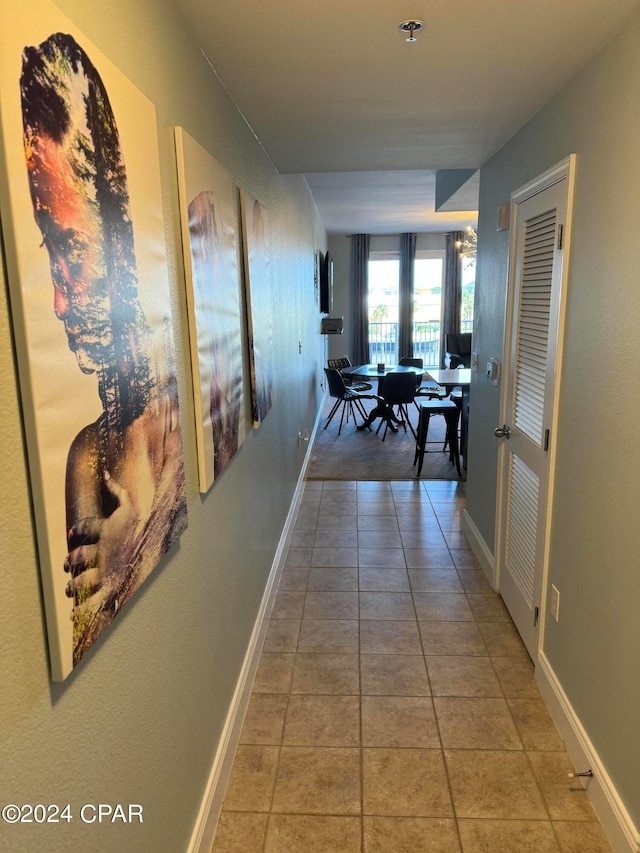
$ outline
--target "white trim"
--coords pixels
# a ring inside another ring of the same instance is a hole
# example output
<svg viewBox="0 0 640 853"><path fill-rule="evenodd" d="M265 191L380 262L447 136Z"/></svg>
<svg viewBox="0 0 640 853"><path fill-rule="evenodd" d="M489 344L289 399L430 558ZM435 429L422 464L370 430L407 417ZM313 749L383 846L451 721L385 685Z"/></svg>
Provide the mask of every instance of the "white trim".
<svg viewBox="0 0 640 853"><path fill-rule="evenodd" d="M469 542L472 550L479 561L488 581L493 589L496 590L495 561L494 555L489 548L477 527L465 508L462 515L462 531Z"/></svg>
<svg viewBox="0 0 640 853"><path fill-rule="evenodd" d="M283 530L278 544L255 623L207 782L188 848L186 853L207 853L211 850L248 704L270 617L279 580L281 575L303 493L306 471L309 464L322 410L322 405L318 413Z"/></svg>
<svg viewBox="0 0 640 853"><path fill-rule="evenodd" d="M536 679L544 700L564 740L572 760L578 771L589 769L593 770L593 777L587 779L584 785L599 820L615 853L640 853L640 834L587 734L543 650L539 655L535 671Z"/></svg>

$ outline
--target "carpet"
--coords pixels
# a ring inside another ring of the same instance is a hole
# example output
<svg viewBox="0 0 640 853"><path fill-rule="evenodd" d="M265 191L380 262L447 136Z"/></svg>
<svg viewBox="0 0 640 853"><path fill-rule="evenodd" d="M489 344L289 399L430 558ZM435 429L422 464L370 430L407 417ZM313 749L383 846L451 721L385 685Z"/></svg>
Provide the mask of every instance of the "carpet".
<svg viewBox="0 0 640 853"><path fill-rule="evenodd" d="M397 433L388 432L384 443L382 439L384 425L377 435L375 431L380 421L374 423L372 432L356 430L352 419L343 423L341 434L337 435L341 418L339 411L326 430L324 428L334 400L327 396L316 434L306 475L306 479L335 480L403 480L416 478L417 465L413 465L416 443L409 429L406 434L401 426ZM450 461L448 452L442 452L445 432L444 417L432 416L428 436L429 440L420 479L460 480L455 467ZM417 429L418 411L410 404L409 412L413 427ZM365 408L369 411L372 405L370 401L365 401ZM363 421L358 416L358 424Z"/></svg>

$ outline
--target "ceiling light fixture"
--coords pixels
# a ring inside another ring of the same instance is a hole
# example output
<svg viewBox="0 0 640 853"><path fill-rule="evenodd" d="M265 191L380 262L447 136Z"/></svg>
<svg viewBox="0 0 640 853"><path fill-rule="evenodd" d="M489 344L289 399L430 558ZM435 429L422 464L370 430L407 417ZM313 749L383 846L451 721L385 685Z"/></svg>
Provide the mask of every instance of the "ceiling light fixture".
<svg viewBox="0 0 640 853"><path fill-rule="evenodd" d="M420 20L408 20L402 22L398 27L405 33L409 33L405 42L412 43L417 41L415 34L424 28L424 22Z"/></svg>

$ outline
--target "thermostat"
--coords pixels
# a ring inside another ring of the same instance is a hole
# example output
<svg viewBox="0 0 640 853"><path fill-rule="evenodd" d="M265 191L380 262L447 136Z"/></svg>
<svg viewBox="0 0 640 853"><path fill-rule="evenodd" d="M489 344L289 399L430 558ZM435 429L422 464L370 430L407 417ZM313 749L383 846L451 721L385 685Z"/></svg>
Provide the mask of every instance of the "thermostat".
<svg viewBox="0 0 640 853"><path fill-rule="evenodd" d="M500 363L496 358L492 358L487 362L486 369L486 375L488 380L492 385L496 386L499 384L500 374Z"/></svg>

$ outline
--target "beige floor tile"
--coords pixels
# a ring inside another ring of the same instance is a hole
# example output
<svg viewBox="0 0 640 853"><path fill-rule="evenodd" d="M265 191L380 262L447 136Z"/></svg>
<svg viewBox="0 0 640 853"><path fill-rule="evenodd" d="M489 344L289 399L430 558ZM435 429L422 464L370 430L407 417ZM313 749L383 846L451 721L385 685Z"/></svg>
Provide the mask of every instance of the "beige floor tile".
<svg viewBox="0 0 640 853"><path fill-rule="evenodd" d="M392 496L368 496L365 494L358 496L358 515L380 515L389 514L395 512L395 503Z"/></svg>
<svg viewBox="0 0 640 853"><path fill-rule="evenodd" d="M449 531L444 534L446 545L451 549L458 550L469 550L470 548L469 542L464 534L459 531Z"/></svg>
<svg viewBox="0 0 640 853"><path fill-rule="evenodd" d="M322 487L323 494L340 492L347 493L356 492L358 485L357 481L351 480L333 480L331 481L323 481L323 489Z"/></svg>
<svg viewBox="0 0 640 853"><path fill-rule="evenodd" d="M525 749L533 751L565 751L564 743L541 697L531 698L511 698L507 700Z"/></svg>
<svg viewBox="0 0 640 853"><path fill-rule="evenodd" d="M330 853L361 853L361 821L359 817L348 817L274 814L270 818L265 849L265 853ZM257 853L247 847L244 853Z"/></svg>
<svg viewBox="0 0 640 853"><path fill-rule="evenodd" d="M411 593L398 593L370 592L362 591L360 595L360 618L368 620L416 620L416 613Z"/></svg>
<svg viewBox="0 0 640 853"><path fill-rule="evenodd" d="M287 693L290 687L295 655L291 653L279 652L263 652L258 666L252 692L267 693Z"/></svg>
<svg viewBox="0 0 640 853"><path fill-rule="evenodd" d="M290 548L312 548L314 543L316 534L315 530L311 531L307 530L294 531L291 538Z"/></svg>
<svg viewBox="0 0 640 853"><path fill-rule="evenodd" d="M301 619L303 611L305 599L305 591L290 591L284 590L277 592L271 616L271 620L278 619Z"/></svg>
<svg viewBox="0 0 640 853"><path fill-rule="evenodd" d="M358 539L358 544L360 548L373 549L401 549L403 544L398 530L371 530L369 531L360 531Z"/></svg>
<svg viewBox="0 0 640 853"><path fill-rule="evenodd" d="M363 752L363 812L367 815L418 817L451 817L453 813L441 749L383 749L365 748Z"/></svg>
<svg viewBox="0 0 640 853"><path fill-rule="evenodd" d="M330 653L350 653L359 651L359 626L357 620L339 620L303 619L298 644L298 651L303 652Z"/></svg>
<svg viewBox="0 0 640 853"><path fill-rule="evenodd" d="M357 511L357 502L356 493L340 495L333 495L327 496L323 494L320 503L320 512L324 511L334 513L339 513L342 515L355 515Z"/></svg>
<svg viewBox="0 0 640 853"><path fill-rule="evenodd" d="M455 593L461 593L464 591L459 578L456 572L452 570L442 569L410 569L408 573L413 593L428 592Z"/></svg>
<svg viewBox="0 0 640 853"><path fill-rule="evenodd" d="M459 820L459 827L464 853L559 853L559 848L550 821L500 820Z"/></svg>
<svg viewBox="0 0 640 853"><path fill-rule="evenodd" d="M350 568L313 568L310 570L307 588L307 591L358 591L358 570L355 566Z"/></svg>
<svg viewBox="0 0 640 853"><path fill-rule="evenodd" d="M307 568L311 565L312 547L290 547L285 558L285 568Z"/></svg>
<svg viewBox="0 0 640 853"><path fill-rule="evenodd" d="M398 524L400 531L410 531L419 530L440 533L442 532L435 516L432 510L427 508L411 511L404 508L399 511Z"/></svg>
<svg viewBox="0 0 640 853"><path fill-rule="evenodd" d="M398 530L398 521L395 514L384 514L372 516L366 515L357 517L357 527L358 531L387 530Z"/></svg>
<svg viewBox="0 0 640 853"><path fill-rule="evenodd" d="M314 546L311 562L311 567L352 567L358 565L358 551L357 547L337 547L315 548Z"/></svg>
<svg viewBox="0 0 640 853"><path fill-rule="evenodd" d="M505 700L501 698L473 698L439 697L434 699L434 703L443 747L453 749L522 750L522 744Z"/></svg>
<svg viewBox="0 0 640 853"><path fill-rule="evenodd" d="M543 794L552 820L563 821L596 821L595 815L586 791L579 779L570 779L567 773L576 771L567 753L563 752L528 752L529 759L534 773Z"/></svg>
<svg viewBox="0 0 640 853"><path fill-rule="evenodd" d="M464 591L468 593L491 594L493 591L483 571L478 569L464 569L458 568L457 572Z"/></svg>
<svg viewBox="0 0 640 853"><path fill-rule="evenodd" d="M306 591L310 572L309 568L302 568L292 567L283 569L278 588L279 590Z"/></svg>
<svg viewBox="0 0 640 853"><path fill-rule="evenodd" d="M457 853L461 850L455 823L453 819L391 817L363 817L364 835L364 853L417 853L423 851L430 853Z"/></svg>
<svg viewBox="0 0 640 853"><path fill-rule="evenodd" d="M479 622L479 628L487 647L489 655L493 657L519 657L522 659L528 658L528 654L520 637L512 623L492 622Z"/></svg>
<svg viewBox="0 0 640 853"><path fill-rule="evenodd" d="M574 821L566 822L558 822L554 821L553 825L559 842L561 853L599 853L611 853L612 849L600 824L592 822L578 822Z"/></svg>
<svg viewBox="0 0 640 853"><path fill-rule="evenodd" d="M365 567L389 569L405 569L405 553L402 548L387 548L365 547L358 547L358 558L360 567Z"/></svg>
<svg viewBox="0 0 640 853"><path fill-rule="evenodd" d="M454 568L451 556L448 549L445 547L440 548L424 547L422 548L405 548L405 555L407 567L411 569L441 569Z"/></svg>
<svg viewBox="0 0 640 853"><path fill-rule="evenodd" d="M477 621L488 621L511 622L511 618L501 597L496 593L487 594L467 593L467 598L474 616Z"/></svg>
<svg viewBox="0 0 640 853"><path fill-rule="evenodd" d="M287 694L269 694L253 693L251 695L240 738L240 743L258 745L277 745L281 744L286 711L289 698Z"/></svg>
<svg viewBox="0 0 640 853"><path fill-rule="evenodd" d="M440 531L419 529L417 530L405 530L401 531L401 536L403 547L408 548L435 548L439 550L444 550L447 546L443 535Z"/></svg>
<svg viewBox="0 0 640 853"><path fill-rule="evenodd" d="M246 811L269 812L278 764L279 747L273 746L240 745L237 749L223 807L227 811Z"/></svg>
<svg viewBox="0 0 640 853"><path fill-rule="evenodd" d="M361 691L363 695L420 696L430 696L430 689L423 655L377 655L361 654L360 658L361 674Z"/></svg>
<svg viewBox="0 0 640 853"><path fill-rule="evenodd" d="M273 812L296 814L344 814L351 815L360 814L361 804L360 750L348 748L308 747L296 747L282 746L272 808Z"/></svg>
<svg viewBox="0 0 640 853"><path fill-rule="evenodd" d="M300 629L301 619L288 619L282 618L272 620L269 625L265 638L263 650L267 652L295 652L296 650Z"/></svg>
<svg viewBox="0 0 640 853"><path fill-rule="evenodd" d="M422 649L418 630L417 623L406 621L360 620L360 649L362 654L420 654Z"/></svg>
<svg viewBox="0 0 640 853"><path fill-rule="evenodd" d="M298 653L295 657L295 663L291 685L291 694L318 694L355 695L359 694L359 656L355 654L328 654Z"/></svg>
<svg viewBox="0 0 640 853"><path fill-rule="evenodd" d="M468 548L462 547L464 548L451 548L451 554L454 564L457 569L467 569L482 570L479 562L473 551ZM455 533L455 531L445 534L452 537Z"/></svg>
<svg viewBox="0 0 640 853"><path fill-rule="evenodd" d="M359 587L361 591L394 592L410 592L408 575L405 569L400 570L368 567L364 567L359 569Z"/></svg>
<svg viewBox="0 0 640 853"><path fill-rule="evenodd" d="M257 853L262 852L269 814L253 813L227 812L223 811L219 820L213 845L210 853L246 853L250 851Z"/></svg>
<svg viewBox="0 0 640 853"><path fill-rule="evenodd" d="M354 528L343 530L317 530L313 544L315 548L322 548L345 547L351 548L357 546L357 533Z"/></svg>
<svg viewBox="0 0 640 853"><path fill-rule="evenodd" d="M354 696L305 694L307 695L292 695L289 700L282 742L286 745L303 746L331 746L335 747L360 745L360 705L358 697Z"/></svg>
<svg viewBox="0 0 640 853"><path fill-rule="evenodd" d="M492 663L506 697L521 698L532 698L541 696L535 680L535 673L533 664L528 656L519 658L505 658L497 657L493 658Z"/></svg>
<svg viewBox="0 0 640 853"><path fill-rule="evenodd" d="M544 803L525 753L520 751L508 751L444 750L446 759L456 816L462 818L519 820L547 820L548 816Z"/></svg>
<svg viewBox="0 0 640 853"><path fill-rule="evenodd" d="M413 595L417 616L420 621L474 621L474 617L464 594L433 592L424 593L414 592Z"/></svg>
<svg viewBox="0 0 640 853"><path fill-rule="evenodd" d="M494 672L491 662L487 657L473 656L427 656L426 661L433 696L484 697L502 697L502 690L500 684Z"/></svg>
<svg viewBox="0 0 640 853"><path fill-rule="evenodd" d="M475 623L457 622L419 622L419 626L425 655L487 655L487 650L478 628Z"/></svg>
<svg viewBox="0 0 640 853"><path fill-rule="evenodd" d="M337 512L323 512L318 515L317 522L314 529L321 530L354 530L354 522L355 516L341 514Z"/></svg>
<svg viewBox="0 0 640 853"><path fill-rule="evenodd" d="M309 591L306 596L304 614L304 619L352 619L359 619L359 601L357 591Z"/></svg>
<svg viewBox="0 0 640 853"><path fill-rule="evenodd" d="M432 701L430 697L398 696L362 696L361 703L362 727L362 744L366 747L384 747L439 748L441 745Z"/></svg>
<svg viewBox="0 0 640 853"><path fill-rule="evenodd" d="M295 533L309 530L315 531L318 523L318 519L316 515L308 516L302 515L298 515L295 523L294 530Z"/></svg>

